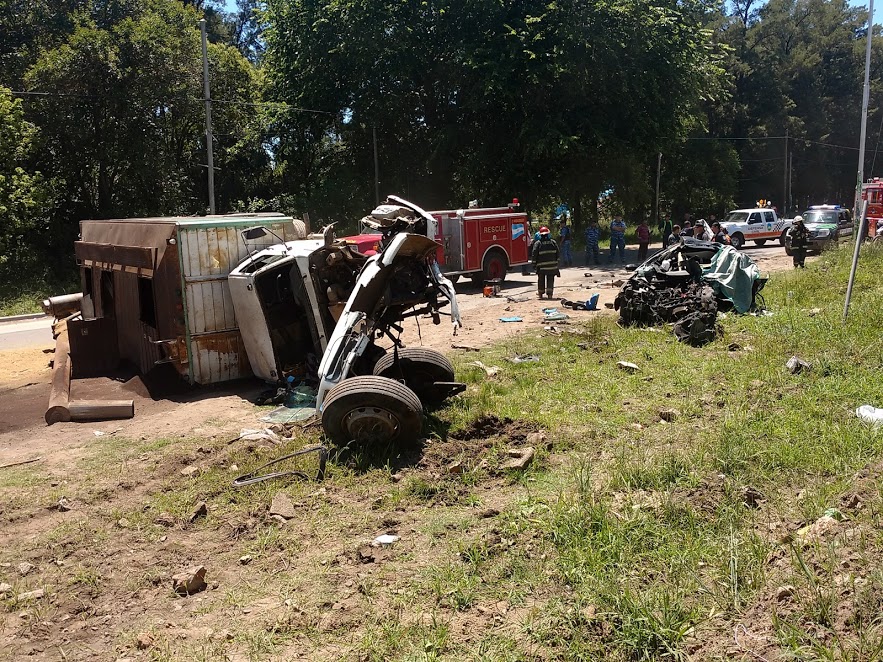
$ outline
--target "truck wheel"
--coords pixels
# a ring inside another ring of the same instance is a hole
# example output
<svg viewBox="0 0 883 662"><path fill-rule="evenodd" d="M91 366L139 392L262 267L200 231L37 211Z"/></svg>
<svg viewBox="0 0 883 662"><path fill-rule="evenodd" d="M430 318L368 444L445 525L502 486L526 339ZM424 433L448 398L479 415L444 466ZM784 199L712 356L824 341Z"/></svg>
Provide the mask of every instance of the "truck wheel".
<svg viewBox="0 0 883 662"><path fill-rule="evenodd" d="M785 247L785 251L786 255L791 256L793 255L793 251L792 251L791 247L786 244Z"/></svg>
<svg viewBox="0 0 883 662"><path fill-rule="evenodd" d="M389 352L375 364L374 375L396 380L403 379L406 385L417 394L422 402L435 403L439 401L436 390L432 385L436 382L454 382L454 369L447 357L435 350L420 347L400 349L398 353L399 359L398 365L395 364L395 352Z"/></svg>
<svg viewBox="0 0 883 662"><path fill-rule="evenodd" d="M417 438L421 434L423 409L418 397L411 389L394 380L377 376L358 376L343 380L327 393L322 408L322 427L335 444L344 445L352 441L364 444L398 442L406 442Z"/></svg>
<svg viewBox="0 0 883 662"><path fill-rule="evenodd" d="M765 239L757 239L759 240L755 240L755 244L760 247L764 246L767 242L767 240Z"/></svg>
<svg viewBox="0 0 883 662"><path fill-rule="evenodd" d="M454 274L456 275L446 275L446 277L452 284L456 285L460 279L460 275L458 274Z"/></svg>
<svg viewBox="0 0 883 662"><path fill-rule="evenodd" d="M736 232L731 237L731 244L736 250L741 250L744 245L745 241L743 233Z"/></svg>
<svg viewBox="0 0 883 662"><path fill-rule="evenodd" d="M781 233L781 234L779 238L779 244L784 247L786 245L787 235L787 230L786 230Z"/></svg>
<svg viewBox="0 0 883 662"><path fill-rule="evenodd" d="M484 281L498 279L502 282L505 278L508 270L508 261L505 253L499 250L491 250L486 255L483 262L482 276Z"/></svg>

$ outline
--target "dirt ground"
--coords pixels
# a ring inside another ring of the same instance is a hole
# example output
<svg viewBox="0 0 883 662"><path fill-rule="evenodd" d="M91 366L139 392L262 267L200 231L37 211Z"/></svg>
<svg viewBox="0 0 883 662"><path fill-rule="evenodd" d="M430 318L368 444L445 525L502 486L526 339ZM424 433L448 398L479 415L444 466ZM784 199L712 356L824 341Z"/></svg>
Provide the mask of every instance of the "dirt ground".
<svg viewBox="0 0 883 662"><path fill-rule="evenodd" d="M95 423L60 423L47 428L43 419L49 389L51 346L0 351L0 466L40 458L34 463L4 470L6 480L19 481L25 495L0 505L0 585L11 583L16 591L35 590L34 575L45 585L60 587L50 601L14 599L0 615L0 659L135 659L166 659L149 644L131 639L139 629L165 633L164 638L226 642L225 620L302 619L320 611L335 622L315 622L317 628L347 628L355 604L376 598L363 586L369 575L375 584L384 578L344 534L361 539L385 531L416 531L418 513L408 512L394 521L367 514L341 523L341 539L327 549L311 548L306 542L315 533L326 501L347 504L348 511L373 513L378 497L355 486L332 495L311 491L295 496L297 508L311 513L300 531L286 534L320 575L333 565L338 573L327 609L275 597L252 603L224 587L235 586L247 596L252 591L247 570L235 568L240 538L256 546L255 529L259 516L223 520L219 537L217 527L192 530L186 515L190 502L168 517L149 509L162 502L164 486L186 468L219 473L227 484L241 448L226 444L244 428L261 428L253 398L265 387L254 380L153 399L139 377L124 373L108 378L74 380L71 394L76 398L133 398L136 415L130 420ZM542 324L542 309L557 303L536 300L534 278L516 274L508 278L501 297L488 299L467 284L457 286L464 326L454 337L447 322L437 327L409 322L405 341L453 352L452 344L479 348ZM629 277L622 268L600 267L562 269L555 296L581 301L598 292L600 312L568 312L575 322L614 312L603 305L612 302L619 288L612 282ZM212 578L209 589L222 589L185 602L170 599L166 578L200 558L227 558L226 570ZM447 447L429 447L416 465L443 471L443 461L465 448L463 439L450 439ZM781 248L774 253L752 251L763 272L777 272L791 267ZM499 481L485 485L483 503L491 513ZM271 563L287 563L291 551L275 550ZM8 552L44 543L26 558ZM294 646L282 659L313 656ZM158 450L180 439L180 448L167 455ZM510 443L517 445L530 430L517 430ZM504 616L493 605L486 612L491 620ZM340 651L328 650L315 658L335 658ZM523 322L500 322L502 316L519 316ZM32 575L18 565L23 563L39 569ZM102 473L103 457L115 471ZM89 482L81 480L83 467L88 468ZM487 531L480 516L476 530ZM507 498L512 498L513 485L506 485ZM208 617L209 605L222 605Z"/></svg>

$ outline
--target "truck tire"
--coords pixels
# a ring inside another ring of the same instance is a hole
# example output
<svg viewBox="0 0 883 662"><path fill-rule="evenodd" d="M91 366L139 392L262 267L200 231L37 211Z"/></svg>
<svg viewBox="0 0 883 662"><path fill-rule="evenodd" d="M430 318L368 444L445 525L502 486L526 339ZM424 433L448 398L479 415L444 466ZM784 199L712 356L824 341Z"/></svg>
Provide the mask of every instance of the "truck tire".
<svg viewBox="0 0 883 662"><path fill-rule="evenodd" d="M335 444L345 445L353 441L361 444L384 443L399 443L411 441L419 437L422 429L422 406L418 397L412 390L395 380L377 376L356 376L343 381L328 391L322 406L322 425L326 434Z"/></svg>
<svg viewBox="0 0 883 662"><path fill-rule="evenodd" d="M482 277L484 281L498 279L504 281L509 267L508 260L504 252L497 249L492 249L486 255L483 262Z"/></svg>
<svg viewBox="0 0 883 662"><path fill-rule="evenodd" d="M375 364L374 375L396 380L403 379L407 387L416 393L422 402L429 403L435 403L439 401L436 390L432 386L434 382L454 382L454 369L449 359L436 350L419 347L400 349L398 353L399 363L395 365L395 352L390 352L385 355Z"/></svg>
<svg viewBox="0 0 883 662"><path fill-rule="evenodd" d="M735 232L731 237L731 244L736 250L741 250L745 243L744 235L739 232Z"/></svg>
<svg viewBox="0 0 883 662"><path fill-rule="evenodd" d="M446 275L446 278L454 285L456 285L460 279L460 274L455 274L453 275Z"/></svg>
<svg viewBox="0 0 883 662"><path fill-rule="evenodd" d="M779 244L784 247L786 245L787 237L787 230L786 230L781 233L781 234L779 238Z"/></svg>
<svg viewBox="0 0 883 662"><path fill-rule="evenodd" d="M791 256L793 255L793 252L790 246L786 244L785 247L785 251L786 255Z"/></svg>
<svg viewBox="0 0 883 662"><path fill-rule="evenodd" d="M767 239L757 239L756 241L755 239L755 244L759 247L763 246L767 243Z"/></svg>

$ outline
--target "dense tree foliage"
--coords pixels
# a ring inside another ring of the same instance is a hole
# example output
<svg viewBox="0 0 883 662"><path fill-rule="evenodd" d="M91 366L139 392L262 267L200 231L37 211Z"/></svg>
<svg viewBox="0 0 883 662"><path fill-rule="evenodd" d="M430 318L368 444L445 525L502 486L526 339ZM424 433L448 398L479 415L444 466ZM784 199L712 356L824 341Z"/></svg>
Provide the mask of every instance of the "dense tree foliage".
<svg viewBox="0 0 883 662"><path fill-rule="evenodd" d="M212 85L218 211L272 208L350 223L375 201L374 138L376 134L381 196L395 191L431 207L460 207L472 198L497 205L516 195L535 213L563 201L573 208L576 221L617 208L633 217L652 214L658 154L662 153L662 213L717 212L764 197L782 207L791 163L791 209L813 202L850 202L854 185L867 13L841 0L740 0L726 5L708 0L518 0L440 0L431 3L394 0L239 0L232 11L219 0L0 0L0 205L0 249L5 265L20 264L30 255L65 269L81 218L205 212L207 207L204 117L199 19L206 18ZM877 154L883 117L883 50L874 46L867 173L883 168Z"/></svg>

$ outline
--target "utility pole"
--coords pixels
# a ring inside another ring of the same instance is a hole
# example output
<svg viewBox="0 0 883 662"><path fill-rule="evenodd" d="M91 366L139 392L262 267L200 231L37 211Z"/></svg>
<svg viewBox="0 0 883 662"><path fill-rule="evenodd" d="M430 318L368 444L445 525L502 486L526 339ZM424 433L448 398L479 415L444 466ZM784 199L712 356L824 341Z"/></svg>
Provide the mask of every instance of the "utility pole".
<svg viewBox="0 0 883 662"><path fill-rule="evenodd" d="M788 130L786 127L784 139L784 156L783 181L782 218L786 217L788 210L788 190L789 176L788 137Z"/></svg>
<svg viewBox="0 0 883 662"><path fill-rule="evenodd" d="M378 151L376 127L372 126L373 148L375 180L375 205L379 207L379 168Z"/></svg>
<svg viewBox="0 0 883 662"><path fill-rule="evenodd" d="M787 201L786 206L793 209L793 193L792 189L793 167L793 150L789 153L788 162L788 173L787 196Z"/></svg>
<svg viewBox="0 0 883 662"><path fill-rule="evenodd" d="M655 220L658 228L660 221L659 205L660 201L660 184L661 170L662 152L658 153L657 166L655 197ZM663 242L665 242L666 237L663 237Z"/></svg>
<svg viewBox="0 0 883 662"><path fill-rule="evenodd" d="M861 188L864 181L864 170L865 150L869 96L869 77L874 19L873 9L874 5L873 0L869 0L866 50L861 123L857 178L855 194L854 215L858 216L861 209ZM857 243L861 241L861 236L857 233L855 238ZM847 316L845 310L843 318Z"/></svg>
<svg viewBox="0 0 883 662"><path fill-rule="evenodd" d="M205 112L206 146L207 158L208 190L209 210L210 214L216 214L214 183L213 142L210 89L209 70L207 51L206 21L203 17L200 21L203 66Z"/></svg>

